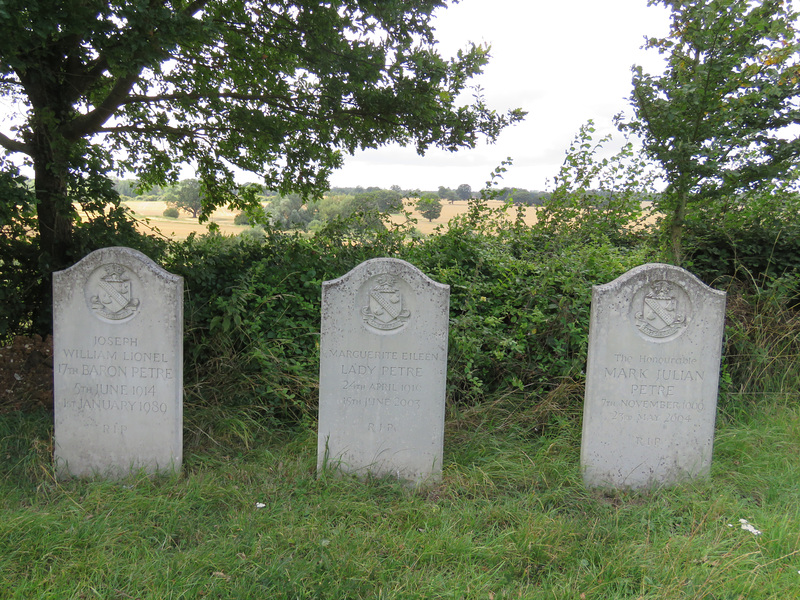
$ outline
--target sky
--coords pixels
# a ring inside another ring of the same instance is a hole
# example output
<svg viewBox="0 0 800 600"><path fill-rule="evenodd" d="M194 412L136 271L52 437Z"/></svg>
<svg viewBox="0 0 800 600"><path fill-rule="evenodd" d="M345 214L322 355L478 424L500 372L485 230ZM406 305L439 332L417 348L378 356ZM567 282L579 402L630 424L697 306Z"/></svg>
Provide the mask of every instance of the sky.
<svg viewBox="0 0 800 600"><path fill-rule="evenodd" d="M333 187L370 187L436 190L442 185L453 189L466 182L476 191L484 187L493 170L509 157L513 161L498 185L533 190L550 190L572 139L590 118L595 122L598 139L609 132L622 139L611 122L614 115L626 110L630 115L631 66L638 63L654 75L663 72L663 60L656 51L642 51L645 36L664 37L669 29L669 12L661 6L648 7L647 0L462 0L436 13L434 24L441 54L447 59L470 42L491 45L491 58L482 75L472 80L482 88L489 108L502 112L519 107L529 113L523 122L505 129L492 146L480 139L476 148L452 153L432 148L421 158L412 147L387 146L346 157L344 167L331 175L330 182ZM1 118L7 108L0 104L0 124L5 128L7 119ZM242 178L252 182L252 173Z"/></svg>
<svg viewBox="0 0 800 600"><path fill-rule="evenodd" d="M483 88L488 106L500 112L519 107L529 113L522 123L505 129L492 146L480 139L477 148L453 153L432 149L420 158L413 147L388 146L346 157L344 167L331 176L332 187L377 186L385 189L397 184L404 189L437 190L440 185L454 189L465 182L475 190L482 189L496 167L509 156L513 161L498 185L533 190L552 190L552 180L563 162L565 153L581 126L591 119L596 125L598 139L607 133L615 134L615 139L623 139L612 124L613 115L624 112L632 114L629 99L631 91L631 67L637 63L653 74L663 72L663 60L655 50L641 50L646 37L664 37L669 29L669 12L661 6L647 7L647 0L463 0L436 14L435 25L442 55L449 58L470 42L490 44L492 58L481 76L472 80Z"/></svg>

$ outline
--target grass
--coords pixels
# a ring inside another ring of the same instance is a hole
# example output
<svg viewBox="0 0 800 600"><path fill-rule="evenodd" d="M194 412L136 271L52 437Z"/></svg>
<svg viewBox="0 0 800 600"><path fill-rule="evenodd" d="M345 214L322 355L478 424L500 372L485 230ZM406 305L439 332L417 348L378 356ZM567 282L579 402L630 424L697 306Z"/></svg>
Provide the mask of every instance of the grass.
<svg viewBox="0 0 800 600"><path fill-rule="evenodd" d="M205 436L211 417L196 409L188 410L185 468L180 476L156 478L134 477L120 483L54 480L50 458L52 426L48 412L0 414L0 449L4 458L0 473L0 598L101 598L105 599L252 598L467 598L636 599L673 598L745 599L797 597L800 581L800 409L795 402L775 403L719 420L711 478L648 493L586 491L579 480L579 419L566 415L542 434L534 434L525 422L496 417L490 408L479 414L451 414L447 426L444 476L440 485L424 492L409 490L391 481L316 476L314 427L276 434L257 427L255 421ZM762 535L742 529L739 519L747 519ZM247 444L240 442L243 429L248 431Z"/></svg>

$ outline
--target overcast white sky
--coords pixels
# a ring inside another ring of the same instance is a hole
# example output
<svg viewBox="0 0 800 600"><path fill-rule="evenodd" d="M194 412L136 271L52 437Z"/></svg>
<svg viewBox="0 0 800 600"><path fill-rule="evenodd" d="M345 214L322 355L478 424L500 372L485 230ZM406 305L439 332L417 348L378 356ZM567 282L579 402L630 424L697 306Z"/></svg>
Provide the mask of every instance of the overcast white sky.
<svg viewBox="0 0 800 600"><path fill-rule="evenodd" d="M413 148L385 147L346 157L344 168L333 173L331 180L332 187L376 186L386 188L397 185L404 189L436 190L440 186L455 188L466 182L476 191L483 187L494 169L509 156L513 161L499 185L544 191L563 162L565 151L583 123L593 119L599 136L615 132L611 117L624 110L630 114L631 66L640 63L648 72L661 73L663 63L657 52L641 50L645 36L663 37L669 30L669 12L662 7L647 7L647 0L462 0L437 14L435 25L442 55L448 59L469 42L490 44L492 55L483 75L472 81L482 87L488 105L499 112L518 107L529 113L523 122L503 131L493 146L481 139L475 149L449 153L434 148L420 158ZM0 116L8 110L3 105Z"/></svg>
<svg viewBox="0 0 800 600"><path fill-rule="evenodd" d="M450 153L433 149L420 158L413 148L386 147L347 157L344 168L332 174L332 186L389 187L396 184L405 189L437 190L439 186L455 188L466 182L476 191L484 186L494 168L509 156L514 160L499 185L544 191L563 161L565 152L581 125L593 119L600 135L614 132L612 117L623 110L631 113L628 100L631 90L631 65L640 64L653 73L661 73L663 63L657 52L640 50L646 36L664 37L669 27L669 13L662 7L647 7L647 0L464 0L437 14L435 25L443 56L451 57L469 41L490 44L492 58L483 75L475 80L484 90L489 106L500 111L518 107L529 112L524 122L505 130L493 146L481 141L476 149Z"/></svg>

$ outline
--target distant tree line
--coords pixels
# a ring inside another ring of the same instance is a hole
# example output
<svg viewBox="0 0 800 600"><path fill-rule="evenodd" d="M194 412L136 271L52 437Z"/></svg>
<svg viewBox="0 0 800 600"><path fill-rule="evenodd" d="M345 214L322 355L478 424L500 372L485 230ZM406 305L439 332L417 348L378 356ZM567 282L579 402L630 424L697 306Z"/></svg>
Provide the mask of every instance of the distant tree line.
<svg viewBox="0 0 800 600"><path fill-rule="evenodd" d="M405 190L395 184L389 189L374 187L334 187L321 199L304 199L298 194L283 195L256 186L261 208L251 209L236 216L235 223L241 225L269 224L284 230L318 231L325 224L336 219L349 219L358 213L363 223L379 226L381 222L379 214L396 214L402 211L404 199L410 199L419 213L429 221L439 218L442 211L442 202L466 201L481 194L473 192L469 184L463 184L453 189L441 185L437 191ZM182 180L172 186L156 187L140 192L137 181L129 179L114 180L115 189L124 198L148 201L163 201L168 205L163 216L178 217L181 211L196 219L202 207L205 195L197 179ZM519 206L548 206L553 193L506 187L495 192L495 199ZM608 190L581 190L583 197L581 204L585 207L603 210L613 201Z"/></svg>

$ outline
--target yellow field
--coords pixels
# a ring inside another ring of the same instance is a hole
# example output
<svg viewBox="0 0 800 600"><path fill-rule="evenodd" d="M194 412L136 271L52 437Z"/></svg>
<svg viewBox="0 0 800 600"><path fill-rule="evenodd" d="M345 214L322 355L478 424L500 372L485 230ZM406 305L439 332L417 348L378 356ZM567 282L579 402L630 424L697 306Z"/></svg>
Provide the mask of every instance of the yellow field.
<svg viewBox="0 0 800 600"><path fill-rule="evenodd" d="M201 234L207 231L207 224L199 224L196 219L191 218L182 213L180 217L176 219L167 218L162 216L167 204L162 201L129 201L124 203L141 221L138 229L149 232L154 227L166 236L178 239L185 239L190 233L195 232ZM417 229L424 234L431 233L438 225L445 224L454 216L466 212L468 205L466 201L458 201L451 203L443 201L441 217L430 222L424 218L410 206L412 214L417 220ZM221 232L227 234L237 234L248 228L234 224L235 212L225 209L219 209L213 213L211 221L218 224ZM535 209L528 209L525 221L530 224L535 223ZM489 201L488 205L493 208L502 206L502 201ZM394 216L395 223L401 220L399 216Z"/></svg>
<svg viewBox="0 0 800 600"><path fill-rule="evenodd" d="M192 232L199 234L207 232L208 223L200 224L194 219L187 216L182 212L180 217L176 219L164 217L163 213L166 208L166 203L162 201L129 201L124 203L140 221L138 228L142 231L150 232L154 227L166 236L178 239L185 239ZM238 226L233 223L236 213L225 209L219 209L213 213L211 220L219 225L220 231L226 234L237 234L248 228L244 226Z"/></svg>

